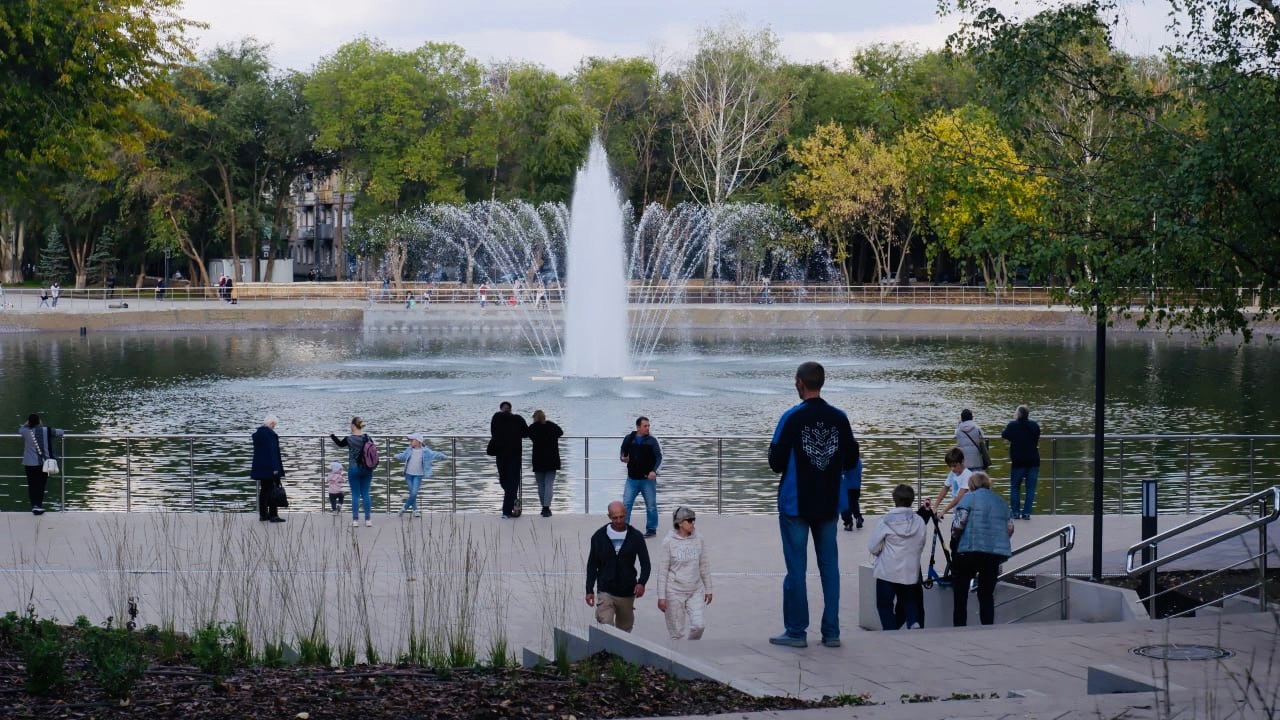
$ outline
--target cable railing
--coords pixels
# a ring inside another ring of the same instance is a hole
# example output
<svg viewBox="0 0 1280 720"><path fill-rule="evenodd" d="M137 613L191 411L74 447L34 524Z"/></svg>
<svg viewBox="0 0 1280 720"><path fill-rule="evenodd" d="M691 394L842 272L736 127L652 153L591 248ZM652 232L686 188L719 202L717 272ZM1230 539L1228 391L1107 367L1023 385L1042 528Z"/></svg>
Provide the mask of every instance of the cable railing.
<svg viewBox="0 0 1280 720"><path fill-rule="evenodd" d="M191 285L183 280L164 287L62 288L55 303L47 288L4 288L0 298L0 310L28 311L79 308L88 303L103 307L159 303L237 303L273 300L309 301L322 304L407 304L411 293L415 304L480 304L480 285L443 282L404 282L384 285L380 282L351 282L235 283L231 289ZM838 284L743 283L692 281L685 283L631 281L628 301L634 304L860 304L1049 307L1062 305L1069 292L1066 288L1018 286L1000 288L925 283L844 285ZM558 284L486 284L485 305L499 306L561 304L567 291ZM1155 293L1162 304L1189 305L1199 297L1196 291L1160 290ZM1265 299L1272 306L1278 298L1257 289L1244 288L1237 291L1246 306L1257 306ZM1138 308L1154 299L1151 289L1134 289L1128 302Z"/></svg>
<svg viewBox="0 0 1280 720"><path fill-rule="evenodd" d="M1069 616L1069 609L1067 587L1067 554L1073 549L1075 541L1075 525L1068 524L1027 543L1013 550L1009 560L1051 541L1058 539L1058 547L1013 569L1005 570L998 576L997 581L1004 581L1019 575L1032 568L1054 559L1058 559L1058 577L1051 582L1037 586L1028 593L1007 599L996 604L995 609L1017 600L1021 605L1028 596L1037 594L1054 587L1058 588L1058 598L1008 621L1014 623L1045 611L1057 605L1060 610L1060 620L1067 620Z"/></svg>
<svg viewBox="0 0 1280 720"><path fill-rule="evenodd" d="M255 487L247 478L253 449L247 434L67 434L61 441L62 473L50 479L50 499L60 508L76 510L125 510L243 511L253 506ZM1164 512L1191 514L1208 511L1280 478L1280 435L1109 435L1104 454L1104 513L1138 513L1142 509L1138 478L1159 477L1164 497L1176 497L1180 503L1163 503ZM719 514L768 513L775 510L777 477L767 465L768 436L659 436L665 458L658 496L662 507L684 504ZM942 458L955 442L951 435L860 435L864 463L863 508L871 513L888 511L892 488L901 483L913 485L920 497L940 486L947 471ZM500 496L492 459L484 453L488 435L428 434L427 443L451 458L436 464L433 478L424 482L419 498L432 510L473 512L494 509ZM625 471L617 456L621 437L567 436L561 439L562 470L556 476L554 510L591 513L621 494ZM1092 435L1048 435L1041 439L1042 466L1034 514L1086 514L1092 511L1094 456ZM294 508L319 510L327 504L324 480L330 461L347 459L347 452L333 445L326 435L281 435L288 490L298 501ZM26 488L20 460L21 440L17 434L0 436L0 510L25 509ZM375 473L376 508L394 511L403 492L402 466L390 459L404 444L399 433L375 437L385 459ZM1004 443L995 442L991 474L998 492L1008 493L1008 459Z"/></svg>
<svg viewBox="0 0 1280 720"><path fill-rule="evenodd" d="M1280 486L1274 486L1248 495L1207 514L1135 544L1128 549L1126 557L1126 573L1132 578L1147 575L1147 593L1140 596L1140 601L1146 603L1151 617L1157 616L1157 600L1237 568L1256 563L1258 582L1218 596L1192 607L1167 615L1167 617L1181 617L1256 589L1259 611L1267 610L1267 572L1270 547L1268 543L1268 526L1280 517ZM1156 582L1158 569L1180 559L1255 530L1257 531L1258 552L1227 566L1203 573L1158 591ZM1160 557L1159 545L1222 517L1256 509L1257 515L1253 519ZM1148 561L1137 560L1146 549L1153 558Z"/></svg>

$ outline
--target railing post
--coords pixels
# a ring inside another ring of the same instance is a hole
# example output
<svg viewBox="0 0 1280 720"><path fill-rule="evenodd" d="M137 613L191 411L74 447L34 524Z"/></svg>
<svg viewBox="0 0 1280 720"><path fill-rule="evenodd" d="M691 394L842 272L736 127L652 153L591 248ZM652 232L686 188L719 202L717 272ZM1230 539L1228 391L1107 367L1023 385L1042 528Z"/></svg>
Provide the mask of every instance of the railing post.
<svg viewBox="0 0 1280 720"><path fill-rule="evenodd" d="M917 452L916 456L917 466L917 484L916 493L918 499L923 497L923 438L916 438Z"/></svg>
<svg viewBox="0 0 1280 720"><path fill-rule="evenodd" d="M1191 439L1186 439L1186 464L1184 481L1186 486L1186 514L1191 515Z"/></svg>
<svg viewBox="0 0 1280 720"><path fill-rule="evenodd" d="M1123 515L1125 510L1124 497L1124 479L1125 475L1124 454L1124 438L1119 439L1119 514Z"/></svg>
<svg viewBox="0 0 1280 720"><path fill-rule="evenodd" d="M584 514L590 514L589 496L590 474L590 469L589 437L583 437L584 449L584 472L583 476L584 480Z"/></svg>
<svg viewBox="0 0 1280 720"><path fill-rule="evenodd" d="M1259 610L1264 612L1268 609L1267 592L1267 575L1269 547L1268 542L1268 532L1267 528L1270 523L1264 523L1259 526ZM1265 500L1260 503L1259 518L1264 517L1269 513Z"/></svg>
<svg viewBox="0 0 1280 720"><path fill-rule="evenodd" d="M457 510L457 476L458 454L458 446L457 437L451 438L451 451L450 455L451 465L451 512L456 514Z"/></svg>
<svg viewBox="0 0 1280 720"><path fill-rule="evenodd" d="M321 478L320 482L321 486L321 506L323 512L327 498L327 470L328 466L326 456L326 445L324 437L319 437L319 453L321 474Z"/></svg>
<svg viewBox="0 0 1280 720"><path fill-rule="evenodd" d="M717 514L723 514L722 504L723 494L722 480L723 472L723 438L717 438Z"/></svg>
<svg viewBox="0 0 1280 720"><path fill-rule="evenodd" d="M392 508L391 501L391 440L387 436L384 440L384 446L386 451L383 456L384 470L384 474L386 486L386 512L390 513Z"/></svg>
<svg viewBox="0 0 1280 720"><path fill-rule="evenodd" d="M1060 542L1059 570L1060 620L1069 620L1069 614L1067 584L1067 537L1065 532L1060 532L1059 538Z"/></svg>
<svg viewBox="0 0 1280 720"><path fill-rule="evenodd" d="M59 439L61 448L60 455L62 459L62 464L60 482L60 493L61 497L60 501L59 512L65 511L66 507L66 481L68 470L67 458L65 450L65 435Z"/></svg>
<svg viewBox="0 0 1280 720"><path fill-rule="evenodd" d="M1255 490L1255 442L1253 438L1249 438L1249 461L1248 465L1249 469L1249 491L1251 495Z"/></svg>
<svg viewBox="0 0 1280 720"><path fill-rule="evenodd" d="M132 479L131 472L131 438L125 437L126 453L126 512L131 511L131 483Z"/></svg>
<svg viewBox="0 0 1280 720"><path fill-rule="evenodd" d="M1058 477L1057 479L1058 456L1058 442L1056 437L1051 440L1051 486L1053 510L1053 514L1057 514Z"/></svg>
<svg viewBox="0 0 1280 720"><path fill-rule="evenodd" d="M195 486L194 463L194 438L188 438L189 450L189 470L190 492L190 504L193 512L195 509Z"/></svg>

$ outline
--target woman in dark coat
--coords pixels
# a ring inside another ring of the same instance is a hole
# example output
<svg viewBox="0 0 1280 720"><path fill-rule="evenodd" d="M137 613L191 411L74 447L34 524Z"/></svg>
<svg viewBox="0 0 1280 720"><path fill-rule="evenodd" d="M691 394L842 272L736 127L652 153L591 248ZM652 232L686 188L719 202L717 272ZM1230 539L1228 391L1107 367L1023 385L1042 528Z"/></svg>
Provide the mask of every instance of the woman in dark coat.
<svg viewBox="0 0 1280 720"><path fill-rule="evenodd" d="M275 487L281 486L285 472L283 466L279 438L275 430L278 420L275 415L267 415L263 424L253 435L253 456L251 470L251 478L258 481L258 509L260 521L285 522L278 514L278 508L272 502L272 493Z"/></svg>
<svg viewBox="0 0 1280 720"><path fill-rule="evenodd" d="M19 432L23 441L23 463L27 481L29 499L33 515L40 515L44 513L43 503L48 480L48 473L44 471L43 466L46 459L57 459L56 450L53 438L63 436L64 431L42 425L40 416L34 413L29 416L27 423L20 426Z"/></svg>
<svg viewBox="0 0 1280 720"><path fill-rule="evenodd" d="M527 428L532 445L532 468L534 472L543 517L551 517L550 505L553 497L553 485L556 472L562 467L559 451L559 439L563 434L563 430L555 423L547 420L543 410L536 410L532 416L534 422Z"/></svg>

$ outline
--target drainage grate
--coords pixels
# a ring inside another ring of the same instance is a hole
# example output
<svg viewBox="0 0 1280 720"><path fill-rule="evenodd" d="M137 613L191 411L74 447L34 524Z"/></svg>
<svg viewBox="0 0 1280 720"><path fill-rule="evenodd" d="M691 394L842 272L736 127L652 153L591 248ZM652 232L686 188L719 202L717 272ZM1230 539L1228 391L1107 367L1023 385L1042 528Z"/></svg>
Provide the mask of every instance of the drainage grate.
<svg viewBox="0 0 1280 720"><path fill-rule="evenodd" d="M1159 660L1182 661L1210 660L1230 657L1235 653L1227 649L1206 645L1165 644L1161 645L1150 645L1133 648L1131 652L1136 655Z"/></svg>

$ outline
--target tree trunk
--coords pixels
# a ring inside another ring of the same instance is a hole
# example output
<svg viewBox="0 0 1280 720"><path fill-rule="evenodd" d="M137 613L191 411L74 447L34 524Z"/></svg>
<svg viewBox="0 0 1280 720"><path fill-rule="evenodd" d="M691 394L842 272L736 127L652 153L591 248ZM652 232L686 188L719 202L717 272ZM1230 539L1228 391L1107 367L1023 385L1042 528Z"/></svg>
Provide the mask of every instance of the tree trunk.
<svg viewBox="0 0 1280 720"><path fill-rule="evenodd" d="M23 280L21 266L25 242L25 223L18 220L12 208L4 205L0 210L0 282L19 283Z"/></svg>
<svg viewBox="0 0 1280 720"><path fill-rule="evenodd" d="M218 161L217 165L223 188L223 206L227 218L230 248L234 269L233 277L236 284L243 282L243 273L238 253L237 232L235 209L228 170L223 162Z"/></svg>

